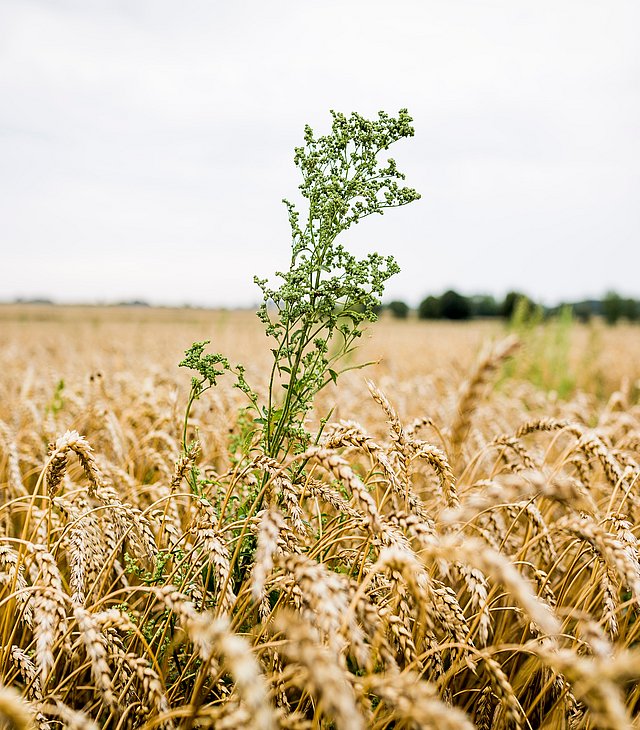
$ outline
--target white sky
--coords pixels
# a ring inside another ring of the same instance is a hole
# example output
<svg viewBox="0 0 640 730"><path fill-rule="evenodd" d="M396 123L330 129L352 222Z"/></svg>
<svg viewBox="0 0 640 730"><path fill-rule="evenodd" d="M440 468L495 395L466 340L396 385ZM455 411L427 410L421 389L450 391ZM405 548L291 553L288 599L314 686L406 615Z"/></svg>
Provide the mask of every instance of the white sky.
<svg viewBox="0 0 640 730"><path fill-rule="evenodd" d="M640 298L640 59L639 52L640 2L615 0L357 0L199 1L191 0L0 0L0 301L17 296L49 296L59 301L143 299L166 304L245 305L259 300L252 274L268 275L288 262L289 236L282 196L293 197L299 180L291 158L307 121L321 134L329 130L329 109L367 114L408 107L415 120L416 136L391 151L410 184L423 193L422 201L360 224L344 241L353 251L393 253L404 271L388 284L388 297L416 303L425 295L453 287L465 293L490 292L500 296L513 287L548 302L600 295L610 288Z"/></svg>

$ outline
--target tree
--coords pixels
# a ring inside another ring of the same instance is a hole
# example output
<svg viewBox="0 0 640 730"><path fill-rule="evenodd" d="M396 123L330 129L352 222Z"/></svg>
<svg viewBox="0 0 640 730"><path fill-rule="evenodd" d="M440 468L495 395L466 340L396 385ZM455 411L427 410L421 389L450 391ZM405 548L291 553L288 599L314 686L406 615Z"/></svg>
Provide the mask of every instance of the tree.
<svg viewBox="0 0 640 730"><path fill-rule="evenodd" d="M471 318L471 307L470 302L467 298L452 290L447 290L440 299L440 310L442 318L453 320L465 320Z"/></svg>
<svg viewBox="0 0 640 730"><path fill-rule="evenodd" d="M500 313L500 308L494 297L490 295L476 295L471 298L472 315L479 317L497 317Z"/></svg>
<svg viewBox="0 0 640 730"><path fill-rule="evenodd" d="M420 319L439 319L441 315L440 304L440 299L437 297L429 295L420 304L418 308L418 315Z"/></svg>
<svg viewBox="0 0 640 730"><path fill-rule="evenodd" d="M632 323L640 318L640 302L630 298L624 300L623 307L624 316Z"/></svg>
<svg viewBox="0 0 640 730"><path fill-rule="evenodd" d="M520 300L526 301L527 305L527 309L529 313L532 312L535 306L532 300L523 293L515 291L510 291L506 296L500 308L500 314L506 319L511 319Z"/></svg>
<svg viewBox="0 0 640 730"><path fill-rule="evenodd" d="M605 296L602 303L603 314L607 323L611 325L615 324L624 314L624 302L620 296L616 292L610 291Z"/></svg>
<svg viewBox="0 0 640 730"><path fill-rule="evenodd" d="M401 319L407 319L409 312L409 307L406 303L402 301L394 300L387 305L388 310L389 310L394 318Z"/></svg>
<svg viewBox="0 0 640 730"><path fill-rule="evenodd" d="M590 321L593 311L588 301L583 302L578 302L572 305L572 311L575 318L581 322L585 323Z"/></svg>

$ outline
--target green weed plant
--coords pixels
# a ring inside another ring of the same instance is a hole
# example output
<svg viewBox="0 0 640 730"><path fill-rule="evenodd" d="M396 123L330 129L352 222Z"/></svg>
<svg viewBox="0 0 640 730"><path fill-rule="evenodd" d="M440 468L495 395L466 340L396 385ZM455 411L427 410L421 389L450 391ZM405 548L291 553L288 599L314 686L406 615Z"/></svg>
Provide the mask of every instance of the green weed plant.
<svg viewBox="0 0 640 730"><path fill-rule="evenodd" d="M243 439L244 447L259 446L266 455L280 461L291 453L299 453L320 436L322 429L312 435L304 424L318 393L348 370L365 366L349 360L366 323L375 321L386 281L400 270L393 257L372 253L359 260L339 240L352 226L371 216L383 214L386 209L404 206L421 197L414 189L400 184L405 178L392 158L380 159L393 143L414 135L412 120L405 108L395 118L381 111L373 121L353 112L349 117L332 111L331 133L317 137L309 126L305 127L303 145L295 149L294 162L303 177L299 189L304 201L302 210L285 198L291 234L291 256L288 271L276 271L276 283L254 276L263 298L257 314L271 343L272 361L267 398L264 403L246 380L243 365L232 365L222 353L205 353L209 341L195 342L179 365L195 371L184 419L183 448L188 453L187 428L191 406L227 372L235 376L235 386L245 393L249 403L243 418L248 436ZM197 490L196 480L192 479L192 487ZM252 417L247 428L247 413Z"/></svg>

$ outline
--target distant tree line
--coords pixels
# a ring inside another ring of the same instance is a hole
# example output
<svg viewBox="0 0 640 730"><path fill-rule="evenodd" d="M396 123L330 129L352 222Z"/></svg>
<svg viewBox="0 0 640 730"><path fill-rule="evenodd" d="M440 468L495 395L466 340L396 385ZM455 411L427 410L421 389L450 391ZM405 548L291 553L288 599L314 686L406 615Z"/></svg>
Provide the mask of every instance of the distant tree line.
<svg viewBox="0 0 640 730"><path fill-rule="evenodd" d="M416 312L419 319L436 320L464 320L486 318L498 318L511 319L517 307L523 307L532 312L539 308L545 316L552 316L565 307L569 307L576 319L587 321L594 316L603 317L610 325L625 319L632 322L640 320L640 301L623 297L614 292L607 293L603 299L595 299L561 304L556 307L547 307L537 304L522 292L511 291L501 301L490 295L479 295L465 296L453 290L448 290L439 296L429 295L421 301ZM383 306L396 319L407 319L410 315L411 309L405 301L395 300Z"/></svg>

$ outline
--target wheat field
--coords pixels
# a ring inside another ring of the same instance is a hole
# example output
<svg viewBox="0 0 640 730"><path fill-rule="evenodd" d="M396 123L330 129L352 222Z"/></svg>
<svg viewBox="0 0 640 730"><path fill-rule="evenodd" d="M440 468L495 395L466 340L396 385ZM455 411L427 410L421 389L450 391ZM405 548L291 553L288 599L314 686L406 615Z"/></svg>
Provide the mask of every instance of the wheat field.
<svg viewBox="0 0 640 730"><path fill-rule="evenodd" d="M185 453L181 442L190 375L176 366L191 342L208 338L234 361L242 362L257 392L266 389L270 349L252 313L190 310L16 306L0 307L0 716L8 728L334 728L341 730L367 728L612 728L640 727L640 560L637 539L640 498L640 335L637 327L594 324L514 333L495 321L465 324L383 321L371 326L356 359L376 361L323 391L311 419L328 419L319 442L280 463L261 453L241 412L242 394L223 381L196 402L185 427L191 447ZM195 468L204 487L198 495L188 485Z"/></svg>

